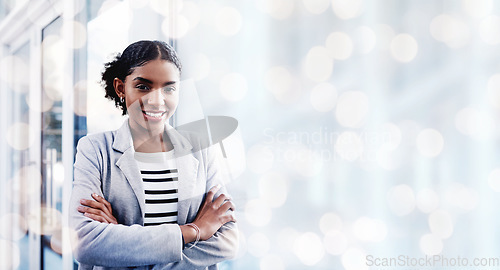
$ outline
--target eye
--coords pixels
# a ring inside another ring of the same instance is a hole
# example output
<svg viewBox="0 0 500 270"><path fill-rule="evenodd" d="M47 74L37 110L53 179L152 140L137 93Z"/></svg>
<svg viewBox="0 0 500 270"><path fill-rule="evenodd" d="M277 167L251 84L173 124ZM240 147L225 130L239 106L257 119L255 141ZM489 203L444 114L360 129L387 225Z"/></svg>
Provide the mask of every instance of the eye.
<svg viewBox="0 0 500 270"><path fill-rule="evenodd" d="M171 86L166 86L168 87L164 87L164 91L167 92L171 92L176 91L175 87Z"/></svg>
<svg viewBox="0 0 500 270"><path fill-rule="evenodd" d="M137 86L136 84L136 88L142 90L149 90L149 87L146 85L142 84L138 84Z"/></svg>

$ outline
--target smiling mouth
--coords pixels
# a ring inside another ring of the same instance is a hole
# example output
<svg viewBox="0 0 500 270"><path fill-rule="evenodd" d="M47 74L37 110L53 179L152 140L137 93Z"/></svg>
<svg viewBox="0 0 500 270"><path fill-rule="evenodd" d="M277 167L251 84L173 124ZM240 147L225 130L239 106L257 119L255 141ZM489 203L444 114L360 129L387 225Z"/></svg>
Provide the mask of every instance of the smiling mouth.
<svg viewBox="0 0 500 270"><path fill-rule="evenodd" d="M160 118L166 114L166 111L162 112L154 112L142 111L143 113L144 114L150 117L156 118Z"/></svg>

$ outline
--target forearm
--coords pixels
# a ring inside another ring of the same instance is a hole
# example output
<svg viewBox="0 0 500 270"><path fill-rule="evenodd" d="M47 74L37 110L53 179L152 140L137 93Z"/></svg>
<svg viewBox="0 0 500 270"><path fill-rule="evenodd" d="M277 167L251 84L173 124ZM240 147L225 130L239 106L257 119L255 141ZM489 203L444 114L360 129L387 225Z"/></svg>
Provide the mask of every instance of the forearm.
<svg viewBox="0 0 500 270"><path fill-rule="evenodd" d="M193 243L187 244L182 253L182 258L180 261L172 263L155 265L154 270L160 270L204 269L205 267L219 263L226 260L233 259L236 254L238 246L238 235L236 223L230 222L223 226L209 239L205 241L201 241L192 246Z"/></svg>
<svg viewBox="0 0 500 270"><path fill-rule="evenodd" d="M75 256L78 261L85 264L113 267L124 267L146 265L174 262L182 259L182 240L179 227L172 224L153 227L145 227L138 225L127 226L123 225L105 224L94 221L89 221L79 229L76 230L78 238L75 244Z"/></svg>

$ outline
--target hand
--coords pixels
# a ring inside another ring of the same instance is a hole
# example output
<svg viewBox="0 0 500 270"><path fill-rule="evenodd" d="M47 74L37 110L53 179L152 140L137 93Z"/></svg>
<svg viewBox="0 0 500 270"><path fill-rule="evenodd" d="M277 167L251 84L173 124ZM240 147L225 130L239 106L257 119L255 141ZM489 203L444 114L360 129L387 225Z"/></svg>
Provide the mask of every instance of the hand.
<svg viewBox="0 0 500 270"><path fill-rule="evenodd" d="M219 195L214 201L214 196L220 188L220 185L217 185L208 192L204 202L198 212L197 216L193 222L195 224L200 228L200 240L206 240L213 236L216 231L223 225L228 222L236 220L232 213L227 213L228 209L234 211L235 208L229 197L224 194Z"/></svg>
<svg viewBox="0 0 500 270"><path fill-rule="evenodd" d="M95 201L83 199L80 200L80 203L85 206L78 206L77 210L82 213L86 216L96 221L109 224L109 223L114 224L118 224L116 219L112 214L112 208L110 203L100 196L94 193L91 197L95 199Z"/></svg>

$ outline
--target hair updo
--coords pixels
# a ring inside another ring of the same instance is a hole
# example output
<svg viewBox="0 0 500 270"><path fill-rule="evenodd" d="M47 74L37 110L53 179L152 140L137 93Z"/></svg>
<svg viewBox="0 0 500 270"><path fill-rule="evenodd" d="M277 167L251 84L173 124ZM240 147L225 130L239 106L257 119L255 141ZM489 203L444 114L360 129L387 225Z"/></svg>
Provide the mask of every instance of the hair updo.
<svg viewBox="0 0 500 270"><path fill-rule="evenodd" d="M181 73L181 64L175 51L170 45L165 42L156 40L152 41L148 40L142 40L131 44L121 54L118 53L113 60L105 64L105 68L102 74L102 84L105 90L105 97L115 102L115 106L122 109L123 115L127 114L127 110L125 102L121 102L114 88L114 79L117 78L124 82L126 77L131 74L136 67L144 65L151 60L160 59L168 61L174 64Z"/></svg>

